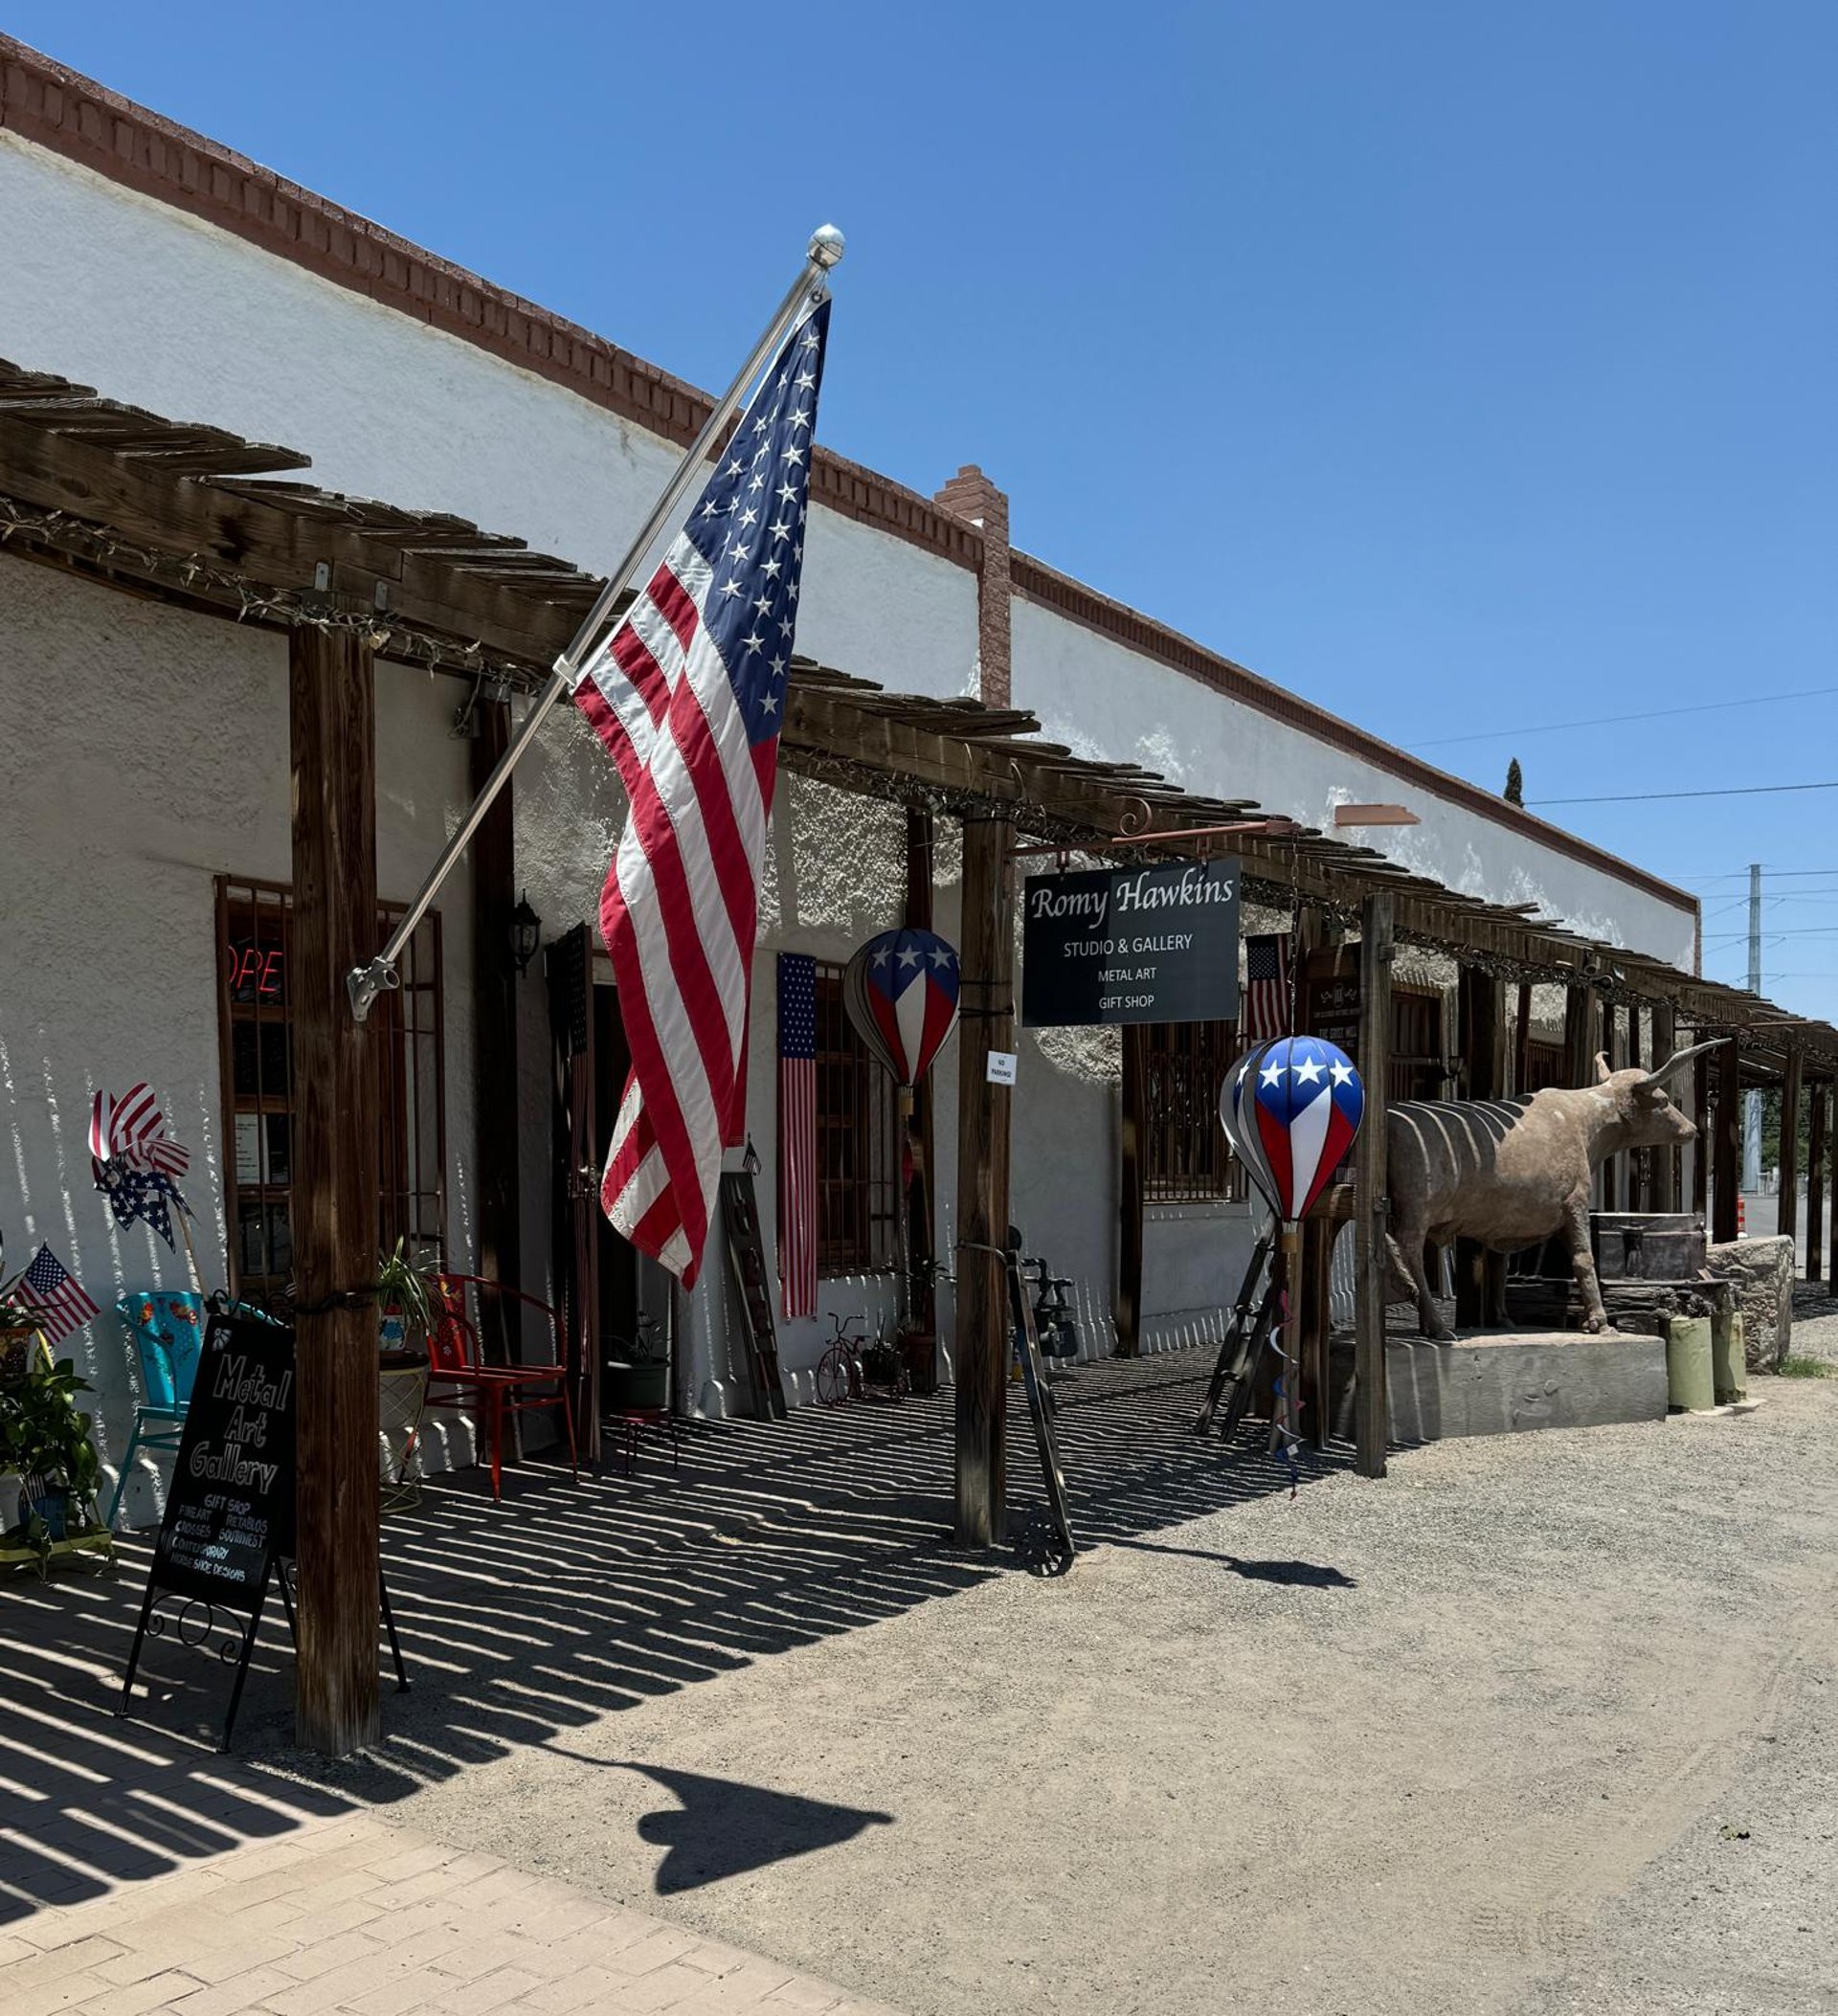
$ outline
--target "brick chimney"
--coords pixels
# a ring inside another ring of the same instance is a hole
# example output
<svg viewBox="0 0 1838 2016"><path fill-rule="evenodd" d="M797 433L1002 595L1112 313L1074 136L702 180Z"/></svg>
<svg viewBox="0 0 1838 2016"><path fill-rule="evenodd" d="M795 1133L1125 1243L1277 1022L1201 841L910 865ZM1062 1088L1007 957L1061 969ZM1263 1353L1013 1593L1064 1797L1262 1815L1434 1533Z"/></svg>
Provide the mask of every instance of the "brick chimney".
<svg viewBox="0 0 1838 2016"><path fill-rule="evenodd" d="M982 554L978 577L977 697L987 706L1001 707L1011 706L1011 665L1009 500L975 464L966 465L936 493L934 502L942 508L975 525L982 532Z"/></svg>

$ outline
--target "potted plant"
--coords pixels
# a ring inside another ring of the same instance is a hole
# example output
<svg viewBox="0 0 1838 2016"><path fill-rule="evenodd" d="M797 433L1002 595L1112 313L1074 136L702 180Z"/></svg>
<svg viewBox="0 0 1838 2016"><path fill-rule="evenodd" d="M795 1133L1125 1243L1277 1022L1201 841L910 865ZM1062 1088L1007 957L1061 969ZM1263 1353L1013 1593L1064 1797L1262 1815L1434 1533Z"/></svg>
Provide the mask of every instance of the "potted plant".
<svg viewBox="0 0 1838 2016"><path fill-rule="evenodd" d="M896 1344L903 1356L911 1391L915 1396L929 1397L937 1391L936 1335L916 1318L908 1317L901 1322L896 1333Z"/></svg>
<svg viewBox="0 0 1838 2016"><path fill-rule="evenodd" d="M398 1237L392 1251L379 1261L376 1290L379 1312L379 1353L384 1367L420 1361L425 1355L414 1347L415 1338L426 1339L433 1321L429 1276L437 1269L437 1253L431 1247L412 1257L405 1237Z"/></svg>
<svg viewBox="0 0 1838 2016"><path fill-rule="evenodd" d="M74 1361L66 1358L50 1370L34 1369L0 1387L0 1470L22 1479L18 1516L24 1541L41 1553L94 1521L95 1494L100 1479L100 1464L90 1439L91 1416L75 1405L75 1395L92 1390L75 1372Z"/></svg>

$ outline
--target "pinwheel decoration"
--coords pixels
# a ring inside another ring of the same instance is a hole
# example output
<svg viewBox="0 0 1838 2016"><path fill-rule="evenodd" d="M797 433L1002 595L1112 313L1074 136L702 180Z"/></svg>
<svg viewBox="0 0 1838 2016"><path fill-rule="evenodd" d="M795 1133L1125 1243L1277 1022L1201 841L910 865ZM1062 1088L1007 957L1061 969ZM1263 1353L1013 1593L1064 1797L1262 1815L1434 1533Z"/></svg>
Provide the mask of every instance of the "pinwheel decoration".
<svg viewBox="0 0 1838 2016"><path fill-rule="evenodd" d="M882 933L863 944L849 962L844 978L844 999L851 1020L865 1043L906 1093L923 1078L954 1027L958 1009L959 955L948 942L927 930L902 929Z"/></svg>
<svg viewBox="0 0 1838 2016"><path fill-rule="evenodd" d="M202 1290L202 1281L186 1221L191 1212L172 1178L189 1170L189 1151L167 1134L164 1115L150 1087L145 1082L117 1096L99 1089L93 1105L88 1138L95 1186L107 1197L117 1223L123 1229L142 1221L169 1246L173 1246L172 1221L174 1206L194 1279Z"/></svg>

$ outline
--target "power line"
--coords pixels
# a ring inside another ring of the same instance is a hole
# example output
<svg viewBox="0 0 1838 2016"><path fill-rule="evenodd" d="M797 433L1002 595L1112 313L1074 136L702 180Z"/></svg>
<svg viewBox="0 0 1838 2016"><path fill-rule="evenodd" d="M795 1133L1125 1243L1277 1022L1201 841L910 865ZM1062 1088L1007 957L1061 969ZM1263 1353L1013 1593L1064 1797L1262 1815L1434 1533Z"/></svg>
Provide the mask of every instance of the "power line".
<svg viewBox="0 0 1838 2016"><path fill-rule="evenodd" d="M1539 725L1436 738L1408 745L1412 750L1424 750L1488 741L1568 731L1599 726L1644 722L1656 719L1750 707L1838 693L1838 686L1828 686L1729 701L1655 709L1606 717L1594 717L1564 723Z"/></svg>
<svg viewBox="0 0 1838 2016"><path fill-rule="evenodd" d="M1782 939L1809 935L1838 935L1838 926L1796 928L1765 933L1762 942L1773 943ZM1705 940L1706 945L1733 942L1748 938L1749 932L1744 931L1714 934Z"/></svg>
<svg viewBox="0 0 1838 2016"><path fill-rule="evenodd" d="M1769 880L1804 879L1825 875L1838 875L1838 867L1827 867L1794 870L1773 869L1762 863L1764 870ZM1738 871L1706 873L1696 876L1696 883L1700 885L1736 880L1747 882L1751 870L1745 868Z"/></svg>
<svg viewBox="0 0 1838 2016"><path fill-rule="evenodd" d="M1624 803L1789 793L1800 793L1838 790L1838 780L1783 785L1720 788L1685 791L1634 794L1620 794L1527 801L1529 808L1603 803Z"/></svg>

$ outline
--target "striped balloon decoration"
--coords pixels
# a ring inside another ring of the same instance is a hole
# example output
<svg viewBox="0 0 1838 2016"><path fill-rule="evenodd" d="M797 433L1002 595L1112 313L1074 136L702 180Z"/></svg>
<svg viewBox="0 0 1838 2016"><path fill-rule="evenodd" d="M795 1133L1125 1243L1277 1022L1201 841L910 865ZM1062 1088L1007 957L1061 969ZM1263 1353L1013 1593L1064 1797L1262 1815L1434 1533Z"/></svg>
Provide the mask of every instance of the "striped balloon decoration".
<svg viewBox="0 0 1838 2016"><path fill-rule="evenodd" d="M927 930L902 929L879 934L863 945L851 958L844 976L843 998L850 1019L866 1045L905 1090L922 1080L954 1027L958 1009L959 974L958 953L947 941Z"/></svg>

